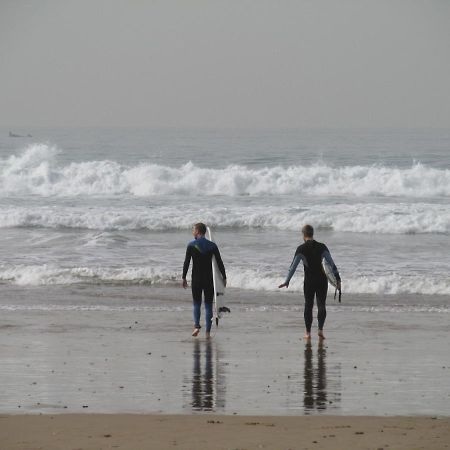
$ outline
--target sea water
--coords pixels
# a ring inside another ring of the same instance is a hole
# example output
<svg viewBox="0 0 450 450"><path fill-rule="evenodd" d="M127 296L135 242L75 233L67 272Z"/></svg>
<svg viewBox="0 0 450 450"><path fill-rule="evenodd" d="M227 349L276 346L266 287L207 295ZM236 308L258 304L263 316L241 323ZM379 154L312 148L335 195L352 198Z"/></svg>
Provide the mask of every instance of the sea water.
<svg viewBox="0 0 450 450"><path fill-rule="evenodd" d="M316 239L327 244L342 276L343 291L350 294L392 294L450 295L450 130L242 130L98 129L45 129L27 130L31 138L10 138L4 129L0 136L0 282L9 285L138 284L175 286L180 282L182 263L192 224L201 221L212 227L227 268L229 286L246 290L275 290L284 279L296 247L301 243L300 228L307 222L315 227ZM289 288L295 291L302 290L301 267Z"/></svg>

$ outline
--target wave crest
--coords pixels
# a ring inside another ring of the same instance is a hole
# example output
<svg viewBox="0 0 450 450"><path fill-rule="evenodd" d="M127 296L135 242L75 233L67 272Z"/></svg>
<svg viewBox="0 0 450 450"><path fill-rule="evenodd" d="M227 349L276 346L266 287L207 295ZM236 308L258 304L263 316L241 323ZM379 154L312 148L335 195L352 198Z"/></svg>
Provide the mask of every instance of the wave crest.
<svg viewBox="0 0 450 450"><path fill-rule="evenodd" d="M147 163L129 166L113 161L91 161L69 164L61 167L56 164L57 149L44 144L33 144L20 155L0 160L0 195L21 194L32 194L42 196L100 196L131 195L141 197L151 197L165 195L187 195L200 192L204 195L249 196L293 195L342 196L360 197L367 196L381 196L385 197L400 196L417 198L450 196L450 170L433 168L417 163L406 169L377 166L354 166L334 167L324 164L305 166L277 167L254 169L243 166L232 165L221 169L203 168L189 162L177 168Z"/></svg>
<svg viewBox="0 0 450 450"><path fill-rule="evenodd" d="M0 282L26 286L47 285L60 285L83 284L156 285L179 286L181 273L171 272L161 267L126 267L122 268L100 267L82 267L64 268L53 265L2 265L0 269ZM392 274L379 276L360 274L347 275L342 272L343 286L343 292L351 294L382 294L387 295L410 294L435 295L450 295L450 280L444 277L425 275L410 275ZM252 270L232 269L227 271L229 287L256 291L278 291L277 287L284 278L284 274L270 273L260 270ZM292 281L289 288L290 292L302 292L302 277L298 277Z"/></svg>
<svg viewBox="0 0 450 450"><path fill-rule="evenodd" d="M297 231L300 223L313 222L318 229L330 229L343 232L404 234L423 233L450 233L450 210L446 205L417 203L413 204L369 204L359 203L355 204L320 205L301 208L294 208L254 206L213 207L200 210L195 207L177 205L149 208L142 207L122 208L96 207L95 209L78 207L5 207L0 210L0 228L25 227L88 229L106 231L119 231L138 230L161 231L173 229L187 229L201 217L203 221L216 228L230 227L237 228L253 228L290 230Z"/></svg>

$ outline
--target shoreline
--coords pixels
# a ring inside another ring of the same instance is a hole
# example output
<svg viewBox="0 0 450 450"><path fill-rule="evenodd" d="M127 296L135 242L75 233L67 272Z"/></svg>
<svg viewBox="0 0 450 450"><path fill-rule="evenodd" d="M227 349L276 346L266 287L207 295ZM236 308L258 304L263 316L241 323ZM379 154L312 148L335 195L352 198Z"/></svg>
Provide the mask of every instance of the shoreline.
<svg viewBox="0 0 450 450"><path fill-rule="evenodd" d="M0 450L24 450L41 448L47 450L75 449L84 450L99 450L117 448L122 450L149 449L223 450L296 449L327 449L345 448L387 450L393 448L397 450L423 449L429 450L450 448L450 417L402 416L391 417L353 416L232 416L201 414L180 415L130 414L47 414L43 415L0 415Z"/></svg>
<svg viewBox="0 0 450 450"><path fill-rule="evenodd" d="M298 295L277 295L232 291L226 300L232 312L224 318L213 339L205 341L203 329L200 338L191 338L192 324L190 291L171 289L133 288L119 290L102 286L95 289L27 289L2 292L0 306L15 305L19 310L3 308L0 320L0 380L3 390L0 414L71 413L195 414L199 412L228 415L236 414L278 416L319 415L360 416L447 415L450 393L442 390L450 372L448 314L439 312L442 299L428 302L426 313L421 306L421 298L396 298L395 303L405 305L393 309L392 299L381 299L375 312L372 301L347 297L341 306L331 300L325 331L327 339L321 347L318 342L314 323L312 344L308 345L301 339L304 333L301 300Z"/></svg>

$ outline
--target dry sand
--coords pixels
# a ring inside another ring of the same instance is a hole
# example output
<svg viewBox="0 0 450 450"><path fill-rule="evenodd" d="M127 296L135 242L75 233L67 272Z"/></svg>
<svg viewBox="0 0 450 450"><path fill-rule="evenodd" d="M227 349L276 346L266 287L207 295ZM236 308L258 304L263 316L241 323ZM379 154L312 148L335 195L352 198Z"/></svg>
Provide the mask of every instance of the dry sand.
<svg viewBox="0 0 450 450"><path fill-rule="evenodd" d="M417 449L429 450L450 448L450 418L416 417L357 417L317 416L313 417L190 415L119 415L63 414L59 415L0 415L0 450L92 450L113 449L132 450L155 449L190 449L200 450L229 449L233 450L270 449L282 450L293 449Z"/></svg>

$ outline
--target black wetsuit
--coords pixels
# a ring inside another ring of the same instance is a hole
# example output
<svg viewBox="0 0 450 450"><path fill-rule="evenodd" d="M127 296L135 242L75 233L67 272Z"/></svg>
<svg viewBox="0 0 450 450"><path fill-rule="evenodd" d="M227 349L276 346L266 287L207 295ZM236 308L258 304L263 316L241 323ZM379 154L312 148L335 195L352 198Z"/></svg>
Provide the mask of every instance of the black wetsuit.
<svg viewBox="0 0 450 450"><path fill-rule="evenodd" d="M194 303L201 303L202 299L202 292L204 293L205 303L212 303L214 295L212 267L212 257L215 256L218 266L223 278L226 279L226 274L224 265L218 248L216 244L208 240L204 236L190 242L187 246L182 278L186 279L187 273L189 268L191 257L193 262L192 273L192 294Z"/></svg>
<svg viewBox="0 0 450 450"><path fill-rule="evenodd" d="M328 287L328 281L322 267L322 259L325 258L331 266L337 280L340 281L340 276L328 249L325 244L312 240L308 240L298 247L296 251L287 277L285 283L288 284L301 260L303 261L304 269L304 295L305 299L304 318L307 332L310 332L313 319L312 313L314 302L314 297L316 297L318 312L318 324L319 330L322 330L326 319L326 299Z"/></svg>

